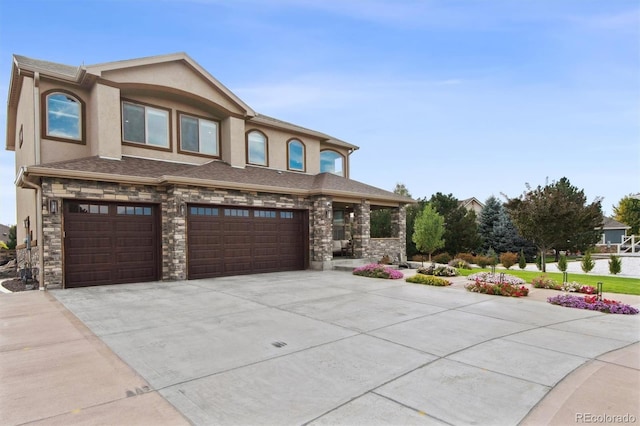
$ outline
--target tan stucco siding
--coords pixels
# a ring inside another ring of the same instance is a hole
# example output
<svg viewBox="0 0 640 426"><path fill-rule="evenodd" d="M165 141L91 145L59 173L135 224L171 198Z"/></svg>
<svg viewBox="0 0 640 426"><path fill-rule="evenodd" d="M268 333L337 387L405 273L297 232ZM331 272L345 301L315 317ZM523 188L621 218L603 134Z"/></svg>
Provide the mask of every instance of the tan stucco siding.
<svg viewBox="0 0 640 426"><path fill-rule="evenodd" d="M244 115L245 111L241 110L238 106L227 97L213 87L210 82L205 80L204 78L182 62L168 62L168 63L148 65L117 70L103 71L102 77L117 83L135 84L161 86L194 94L215 103L236 114Z"/></svg>
<svg viewBox="0 0 640 426"><path fill-rule="evenodd" d="M100 84L96 84L91 93L90 103L87 109L88 135L88 144L90 148L90 155L106 158L120 159L122 154L121 133L120 91L116 88Z"/></svg>
<svg viewBox="0 0 640 426"><path fill-rule="evenodd" d="M305 173L310 174L317 174L319 171L319 153L320 141L311 137L280 130L265 126L257 125L249 122L246 126L246 132L253 130L258 130L264 133L268 139L268 167L272 169L284 170L288 170L288 142L292 139L296 139L303 143L305 150ZM246 136L243 136L243 143L246 144Z"/></svg>
<svg viewBox="0 0 640 426"><path fill-rule="evenodd" d="M34 102L34 92L33 79L25 76L23 84L16 115L15 148L15 170L17 174L21 166L34 164L35 153L34 146L35 141ZM20 129L22 126L22 146L20 143Z"/></svg>

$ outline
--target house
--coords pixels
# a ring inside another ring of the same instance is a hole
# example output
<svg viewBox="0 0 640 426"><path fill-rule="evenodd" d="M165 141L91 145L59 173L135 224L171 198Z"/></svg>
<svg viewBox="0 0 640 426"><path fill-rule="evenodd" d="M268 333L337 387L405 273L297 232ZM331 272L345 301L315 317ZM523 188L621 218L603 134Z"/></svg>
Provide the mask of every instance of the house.
<svg viewBox="0 0 640 426"><path fill-rule="evenodd" d="M467 199L459 201L459 204L468 210L473 210L479 218L481 212L484 207L484 204L474 197L472 197Z"/></svg>
<svg viewBox="0 0 640 426"><path fill-rule="evenodd" d="M600 245L604 245L621 244L625 235L626 237L627 230L632 228L628 226L609 217L604 217L603 227L602 229L603 233L601 238Z"/></svg>
<svg viewBox="0 0 640 426"><path fill-rule="evenodd" d="M2 224L0 224L0 241L7 243L9 239L9 237L10 227Z"/></svg>
<svg viewBox="0 0 640 426"><path fill-rule="evenodd" d="M350 179L350 157L359 147L329 135L257 113L186 54L178 53L88 66L71 66L14 55L9 88L6 149L15 151L18 233L18 268L33 268L42 289L164 280L180 280L277 271L333 268L333 239L349 239L353 258L378 259L386 254L397 258L405 253L405 206L414 200ZM385 207L393 210L393 238L370 239L370 210Z"/></svg>

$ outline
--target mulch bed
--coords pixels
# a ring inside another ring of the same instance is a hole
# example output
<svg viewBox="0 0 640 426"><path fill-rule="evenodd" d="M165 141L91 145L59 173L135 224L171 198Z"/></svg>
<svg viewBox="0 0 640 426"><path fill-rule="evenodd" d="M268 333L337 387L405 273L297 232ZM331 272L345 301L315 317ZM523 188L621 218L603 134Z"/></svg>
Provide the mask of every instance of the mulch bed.
<svg viewBox="0 0 640 426"><path fill-rule="evenodd" d="M17 278L13 278L15 279L8 280L2 283L3 287L13 292L17 292L29 290L38 289L37 283L31 282L27 285L21 280Z"/></svg>

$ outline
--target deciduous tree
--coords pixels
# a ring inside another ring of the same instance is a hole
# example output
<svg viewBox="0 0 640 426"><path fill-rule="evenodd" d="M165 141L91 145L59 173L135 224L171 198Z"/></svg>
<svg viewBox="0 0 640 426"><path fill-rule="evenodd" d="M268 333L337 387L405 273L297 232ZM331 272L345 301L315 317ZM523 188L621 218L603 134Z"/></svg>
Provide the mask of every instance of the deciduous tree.
<svg viewBox="0 0 640 426"><path fill-rule="evenodd" d="M443 236L445 231L444 226L444 218L429 204L427 204L415 221L415 227L412 238L420 252L429 254L429 261L431 261L431 256L434 251L445 246L445 242Z"/></svg>
<svg viewBox="0 0 640 426"><path fill-rule="evenodd" d="M587 204L584 192L571 185L568 178L564 177L559 180L543 187L539 186L535 189L530 189L518 198L509 199L505 206L513 222L521 236L533 242L538 248L541 254L542 272L546 271L544 256L547 250L551 249L562 250L579 250L583 251L595 244L600 238L603 222L603 218L600 199Z"/></svg>
<svg viewBox="0 0 640 426"><path fill-rule="evenodd" d="M617 206L613 206L614 219L631 227L629 231L630 235L636 235L640 234L640 194L632 195L626 196L620 200Z"/></svg>

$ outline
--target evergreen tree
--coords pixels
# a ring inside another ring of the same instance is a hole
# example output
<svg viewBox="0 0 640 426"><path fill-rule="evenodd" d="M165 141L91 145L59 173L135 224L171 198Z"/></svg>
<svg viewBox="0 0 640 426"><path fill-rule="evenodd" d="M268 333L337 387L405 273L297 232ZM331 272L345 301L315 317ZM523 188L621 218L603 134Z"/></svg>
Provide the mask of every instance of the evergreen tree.
<svg viewBox="0 0 640 426"><path fill-rule="evenodd" d="M620 257L615 255L611 255L608 263L609 265L609 270L611 274L615 275L621 272L621 265L622 261Z"/></svg>
<svg viewBox="0 0 640 426"><path fill-rule="evenodd" d="M494 232L494 228L500 217L501 212L505 209L495 196L490 196L485 202L485 204L479 216L478 231L479 235L482 240L482 250L485 254L490 249L488 248L495 246Z"/></svg>
<svg viewBox="0 0 640 426"><path fill-rule="evenodd" d="M590 272L594 267L596 263L592 260L591 253L587 252L584 256L581 262L581 269L586 273Z"/></svg>
<svg viewBox="0 0 640 426"><path fill-rule="evenodd" d="M562 255L562 253L559 258L557 266L560 271L562 272L566 272L567 268L567 260L566 255Z"/></svg>
<svg viewBox="0 0 640 426"><path fill-rule="evenodd" d="M477 216L473 210L468 210L460 204L459 200L451 194L446 195L439 192L432 196L429 202L438 213L445 218L445 232L444 237L445 243L444 250L453 255L463 252L470 252L475 251L481 246L481 241L478 230Z"/></svg>
<svg viewBox="0 0 640 426"><path fill-rule="evenodd" d="M526 268L527 264L526 258L525 257L524 252L521 248L519 258L519 268L523 270Z"/></svg>

